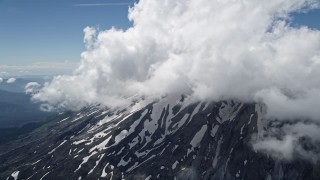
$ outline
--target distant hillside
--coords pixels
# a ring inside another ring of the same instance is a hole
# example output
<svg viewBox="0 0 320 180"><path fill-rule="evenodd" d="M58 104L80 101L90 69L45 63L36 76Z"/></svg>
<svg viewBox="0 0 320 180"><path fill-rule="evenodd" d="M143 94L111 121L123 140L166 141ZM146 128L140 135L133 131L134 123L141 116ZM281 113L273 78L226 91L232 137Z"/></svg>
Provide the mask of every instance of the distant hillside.
<svg viewBox="0 0 320 180"><path fill-rule="evenodd" d="M53 114L54 113L51 113L40 111L40 107L39 104L36 104L32 102L31 103L30 96L25 94L26 93L11 92L0 90L0 128L7 127L14 127L21 126L27 123L32 122L37 122L46 120L47 117Z"/></svg>

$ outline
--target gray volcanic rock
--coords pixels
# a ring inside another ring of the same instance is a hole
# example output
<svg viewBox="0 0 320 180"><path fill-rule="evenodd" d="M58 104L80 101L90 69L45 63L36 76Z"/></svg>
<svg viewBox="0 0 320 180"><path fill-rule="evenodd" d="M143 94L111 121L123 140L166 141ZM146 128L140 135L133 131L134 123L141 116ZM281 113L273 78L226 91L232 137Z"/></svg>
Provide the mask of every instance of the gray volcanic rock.
<svg viewBox="0 0 320 180"><path fill-rule="evenodd" d="M24 138L20 140L21 145L0 155L0 179L94 179L219 179L229 180L238 179L250 180L267 179L320 179L319 166L300 159L289 162L274 159L264 154L254 151L250 143L252 139L263 135L263 130L268 127L268 122L263 119L264 106L259 104L242 103L233 101L213 102L194 102L183 99L166 98L146 105L137 103L130 108L115 110L110 110L94 106L84 109L77 113L61 115L57 120L41 128Z"/></svg>

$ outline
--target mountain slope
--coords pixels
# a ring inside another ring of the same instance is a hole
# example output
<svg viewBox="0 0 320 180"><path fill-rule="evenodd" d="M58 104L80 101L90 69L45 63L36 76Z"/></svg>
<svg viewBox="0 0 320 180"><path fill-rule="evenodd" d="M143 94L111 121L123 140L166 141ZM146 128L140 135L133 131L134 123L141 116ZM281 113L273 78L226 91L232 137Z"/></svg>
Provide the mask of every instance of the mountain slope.
<svg viewBox="0 0 320 180"><path fill-rule="evenodd" d="M143 105L138 103L130 108L113 111L95 106L84 109L77 113L66 115L21 140L21 146L0 155L0 175L0 179L129 179L267 179L319 179L320 175L318 171L320 165L315 165L303 160L296 160L292 163L273 159L263 154L255 152L250 145L251 138L257 138L263 135L263 131L269 123L263 119L264 106L259 104L250 104L231 101L203 103L189 101L183 98L179 99L167 97L157 102Z"/></svg>

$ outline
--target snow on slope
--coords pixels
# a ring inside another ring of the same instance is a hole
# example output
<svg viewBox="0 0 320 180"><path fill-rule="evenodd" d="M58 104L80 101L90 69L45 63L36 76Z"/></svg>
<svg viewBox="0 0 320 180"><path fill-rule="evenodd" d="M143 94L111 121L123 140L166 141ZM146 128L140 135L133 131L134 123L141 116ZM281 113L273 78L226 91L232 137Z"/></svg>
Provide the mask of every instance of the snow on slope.
<svg viewBox="0 0 320 180"><path fill-rule="evenodd" d="M19 158L29 162L16 169L14 173L9 171L4 175L0 173L0 178L19 176L16 172L20 172L19 177L23 178L44 179L57 178L61 175L69 174L71 179L96 179L100 178L111 179L135 179L139 173L144 172L141 177L147 178L172 179L176 176L183 180L195 175L199 178L210 177L220 180L223 176L248 179L256 179L245 170L246 168L263 169L265 164L268 164L268 157L257 164L251 159L257 157L264 159L253 151L249 144L252 134L261 133L265 127L263 116L263 106L252 104L244 104L233 101L215 102L194 102L171 97L168 99L164 99L148 104L144 107L138 106L133 109L108 110L91 107L57 122L48 133L47 140L38 141L34 144L30 143L30 147L25 151L14 152ZM270 171L277 171L276 167ZM47 152L45 153L35 153L33 152Z"/></svg>

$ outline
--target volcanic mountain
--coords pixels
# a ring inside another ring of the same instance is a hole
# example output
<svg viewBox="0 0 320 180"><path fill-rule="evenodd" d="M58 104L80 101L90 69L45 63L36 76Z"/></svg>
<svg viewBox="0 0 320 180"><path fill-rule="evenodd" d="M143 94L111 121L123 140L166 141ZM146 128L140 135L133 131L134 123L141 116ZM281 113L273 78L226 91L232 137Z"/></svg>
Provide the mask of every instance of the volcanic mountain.
<svg viewBox="0 0 320 180"><path fill-rule="evenodd" d="M255 103L243 103L236 101L204 102L195 102L184 96L178 98L169 96L150 103L142 101L133 103L130 107L114 109L103 108L98 105L88 107L76 112L68 112L64 113L33 132L15 141L1 147L0 164L0 179L23 179L27 180L36 179L67 179L71 180L90 179L208 179L218 180L223 179L229 180L238 179L250 180L267 179L320 179L319 164L310 162L300 158L290 161L277 159L255 150L252 146L252 141L261 138L272 122L264 117L266 108L263 104Z"/></svg>

